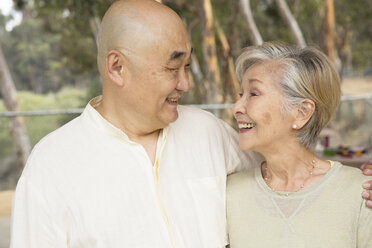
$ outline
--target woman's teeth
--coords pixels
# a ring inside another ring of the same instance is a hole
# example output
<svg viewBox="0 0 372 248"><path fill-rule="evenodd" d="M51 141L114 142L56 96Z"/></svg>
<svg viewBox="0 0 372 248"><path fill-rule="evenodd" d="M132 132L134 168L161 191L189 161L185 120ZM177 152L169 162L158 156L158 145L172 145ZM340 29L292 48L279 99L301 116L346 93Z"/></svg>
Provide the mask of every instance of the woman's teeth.
<svg viewBox="0 0 372 248"><path fill-rule="evenodd" d="M250 129L256 126L256 124L252 123L240 123L238 125L240 130L241 129Z"/></svg>

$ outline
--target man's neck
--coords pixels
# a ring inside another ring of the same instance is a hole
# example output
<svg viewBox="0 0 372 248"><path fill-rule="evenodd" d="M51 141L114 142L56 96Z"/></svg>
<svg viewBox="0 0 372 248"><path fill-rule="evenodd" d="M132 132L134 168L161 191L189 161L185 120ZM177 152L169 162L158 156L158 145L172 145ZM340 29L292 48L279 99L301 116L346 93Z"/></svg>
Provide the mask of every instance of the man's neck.
<svg viewBox="0 0 372 248"><path fill-rule="evenodd" d="M127 135L130 140L135 142L143 146L153 165L154 164L156 155L156 148L158 139L161 129L150 130L152 129L144 130L140 129L137 125L133 125L129 120L131 118L123 118L129 121L120 121L120 116L109 112L103 102L102 100L99 105L95 106L95 109L99 112L101 116L113 125L123 131Z"/></svg>
<svg viewBox="0 0 372 248"><path fill-rule="evenodd" d="M144 136L139 136L131 137L128 135L129 138L133 141L143 146L147 154L153 165L154 165L156 157L156 155L157 143L160 132L160 130L157 130L153 132Z"/></svg>

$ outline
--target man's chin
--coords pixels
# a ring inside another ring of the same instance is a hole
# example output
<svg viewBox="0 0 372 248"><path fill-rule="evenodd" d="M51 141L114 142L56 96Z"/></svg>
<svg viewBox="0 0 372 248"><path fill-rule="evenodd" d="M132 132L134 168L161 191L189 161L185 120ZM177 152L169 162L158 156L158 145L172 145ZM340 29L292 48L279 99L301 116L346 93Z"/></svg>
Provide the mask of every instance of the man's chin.
<svg viewBox="0 0 372 248"><path fill-rule="evenodd" d="M170 111L162 118L163 122L165 125L166 126L173 122L175 122L178 118L178 113L177 109L172 110L174 111Z"/></svg>

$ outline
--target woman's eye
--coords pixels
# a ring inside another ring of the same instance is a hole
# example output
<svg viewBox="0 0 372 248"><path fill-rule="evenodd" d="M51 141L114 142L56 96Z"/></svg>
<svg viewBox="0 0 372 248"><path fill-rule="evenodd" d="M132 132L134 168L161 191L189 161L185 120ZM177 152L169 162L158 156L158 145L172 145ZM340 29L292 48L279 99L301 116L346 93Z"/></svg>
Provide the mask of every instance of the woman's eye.
<svg viewBox="0 0 372 248"><path fill-rule="evenodd" d="M239 97L243 97L243 93L239 93Z"/></svg>
<svg viewBox="0 0 372 248"><path fill-rule="evenodd" d="M251 92L250 95L253 96L258 96L258 94L254 92Z"/></svg>

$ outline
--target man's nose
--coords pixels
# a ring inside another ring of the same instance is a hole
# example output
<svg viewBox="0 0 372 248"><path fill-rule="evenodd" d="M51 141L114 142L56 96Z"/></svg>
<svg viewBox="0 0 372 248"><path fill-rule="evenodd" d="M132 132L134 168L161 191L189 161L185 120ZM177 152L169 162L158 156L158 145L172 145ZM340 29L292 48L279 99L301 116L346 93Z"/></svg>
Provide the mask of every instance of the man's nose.
<svg viewBox="0 0 372 248"><path fill-rule="evenodd" d="M190 87L189 76L189 74L185 71L183 71L179 73L178 82L176 88L177 90L184 91L188 91Z"/></svg>

